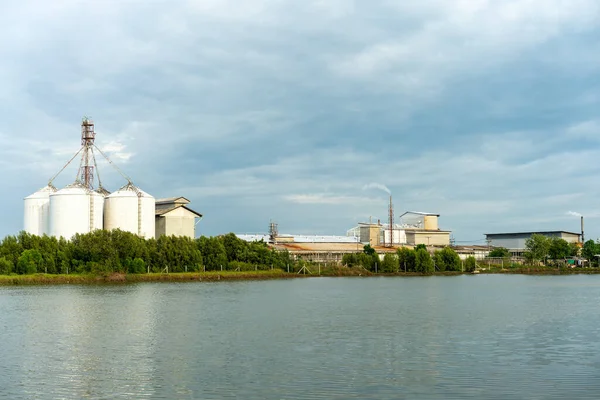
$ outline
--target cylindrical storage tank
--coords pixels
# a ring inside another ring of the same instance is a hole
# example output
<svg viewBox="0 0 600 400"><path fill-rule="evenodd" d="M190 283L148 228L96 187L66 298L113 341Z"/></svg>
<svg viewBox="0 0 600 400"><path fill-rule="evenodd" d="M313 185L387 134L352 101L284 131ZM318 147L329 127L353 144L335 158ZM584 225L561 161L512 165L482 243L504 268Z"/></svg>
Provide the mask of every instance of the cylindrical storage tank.
<svg viewBox="0 0 600 400"><path fill-rule="evenodd" d="M127 184L118 190L108 195L105 199L104 229L109 230L118 229L136 234L146 239L154 238L155 234L155 198L142 190L131 184Z"/></svg>
<svg viewBox="0 0 600 400"><path fill-rule="evenodd" d="M32 194L24 199L24 231L31 234L39 236L47 235L50 233L49 222L50 217L49 212L49 195L57 191L55 187L49 185Z"/></svg>
<svg viewBox="0 0 600 400"><path fill-rule="evenodd" d="M74 183L50 195L50 236L63 237L69 240L77 233L85 234L97 229L103 229L103 214L104 196L88 189L84 186L78 183Z"/></svg>

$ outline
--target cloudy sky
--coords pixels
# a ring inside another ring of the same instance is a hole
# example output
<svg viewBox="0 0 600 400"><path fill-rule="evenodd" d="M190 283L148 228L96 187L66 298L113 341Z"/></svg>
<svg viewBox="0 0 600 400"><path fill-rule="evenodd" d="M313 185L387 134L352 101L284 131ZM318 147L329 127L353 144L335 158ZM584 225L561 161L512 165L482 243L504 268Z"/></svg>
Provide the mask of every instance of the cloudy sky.
<svg viewBox="0 0 600 400"><path fill-rule="evenodd" d="M479 242L486 232L525 230L579 230L578 212L585 215L588 237L600 237L600 4L597 0L287 0L54 1L4 0L0 6L0 166L3 178L1 236L22 230L23 198L43 186L79 148L81 117L89 114L96 122L97 142L139 186L156 197L187 196L193 208L205 215L199 226L202 234L265 232L272 218L284 233L342 234L359 221L386 217L388 198L380 184L392 190L397 216L407 210L441 213L440 227L452 230L458 242ZM104 186L113 191L125 182L109 165L100 164ZM62 186L75 180L76 165L66 169L54 183Z"/></svg>

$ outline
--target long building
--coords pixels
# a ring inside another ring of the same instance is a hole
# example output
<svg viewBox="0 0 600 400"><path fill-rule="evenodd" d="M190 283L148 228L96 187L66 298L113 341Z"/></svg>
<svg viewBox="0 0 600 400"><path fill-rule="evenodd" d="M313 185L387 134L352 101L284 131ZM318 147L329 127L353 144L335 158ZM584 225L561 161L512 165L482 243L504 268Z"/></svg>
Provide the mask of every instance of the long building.
<svg viewBox="0 0 600 400"><path fill-rule="evenodd" d="M486 234L485 235L490 247L502 247L507 249L515 256L522 256L526 249L526 241L535 234L536 234L551 238L560 238L565 240L570 243L581 244L582 233L563 231L531 231L529 232L490 233Z"/></svg>

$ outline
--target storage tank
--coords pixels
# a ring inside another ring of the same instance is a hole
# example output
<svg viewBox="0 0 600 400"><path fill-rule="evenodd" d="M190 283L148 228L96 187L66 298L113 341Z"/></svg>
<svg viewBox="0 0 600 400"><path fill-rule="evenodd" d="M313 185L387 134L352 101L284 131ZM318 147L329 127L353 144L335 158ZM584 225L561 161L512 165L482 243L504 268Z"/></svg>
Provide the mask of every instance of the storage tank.
<svg viewBox="0 0 600 400"><path fill-rule="evenodd" d="M119 229L136 234L147 239L154 238L155 234L155 198L132 184L127 184L118 190L107 196L104 203L104 229L108 230Z"/></svg>
<svg viewBox="0 0 600 400"><path fill-rule="evenodd" d="M52 186L49 185L24 198L24 231L37 236L49 235L50 231L49 224L49 198L50 194L55 192L58 190Z"/></svg>
<svg viewBox="0 0 600 400"><path fill-rule="evenodd" d="M50 236L63 237L70 240L75 233L88 233L94 230L103 228L103 215L104 195L90 190L80 183L74 183L50 195Z"/></svg>

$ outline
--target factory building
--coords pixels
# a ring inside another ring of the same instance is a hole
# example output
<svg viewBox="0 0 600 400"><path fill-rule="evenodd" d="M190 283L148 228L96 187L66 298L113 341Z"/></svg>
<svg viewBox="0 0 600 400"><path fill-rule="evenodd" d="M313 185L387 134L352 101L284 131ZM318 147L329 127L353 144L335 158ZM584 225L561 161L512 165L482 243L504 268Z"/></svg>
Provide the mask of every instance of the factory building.
<svg viewBox="0 0 600 400"><path fill-rule="evenodd" d="M526 242L532 235L536 234L551 238L560 238L565 240L570 243L582 244L582 233L578 233L565 231L533 231L531 232L497 233L491 233L485 234L487 241L491 247L502 247L508 249L513 256L522 256L526 249Z"/></svg>
<svg viewBox="0 0 600 400"><path fill-rule="evenodd" d="M361 243L373 246L387 246L406 245L415 246L421 244L429 246L443 247L450 245L450 231L439 230L438 222L439 214L418 212L406 212L400 216L401 224L394 224L391 229L389 224L383 224L379 221L376 223L359 223L358 226L347 231L347 236L351 236L358 237Z"/></svg>
<svg viewBox="0 0 600 400"><path fill-rule="evenodd" d="M185 206L190 201L182 197L162 200L157 204L154 197L137 187L95 144L95 125L91 119L84 117L81 126L81 147L70 160L55 176L50 179L48 185L24 199L24 231L39 236L46 235L65 238L69 240L76 234L84 234L99 229L113 230L118 229L132 233L147 239L166 234L171 235L195 237L195 218L200 218L200 214ZM102 156L122 175L127 183L112 194L104 188L97 171L96 152ZM58 190L53 183L54 179L77 157L81 158L76 181Z"/></svg>
<svg viewBox="0 0 600 400"><path fill-rule="evenodd" d="M155 213L155 238L165 235L170 236L181 236L193 238L196 236L195 227L202 217L202 215L188 207L190 201L184 197L176 197L156 200Z"/></svg>

